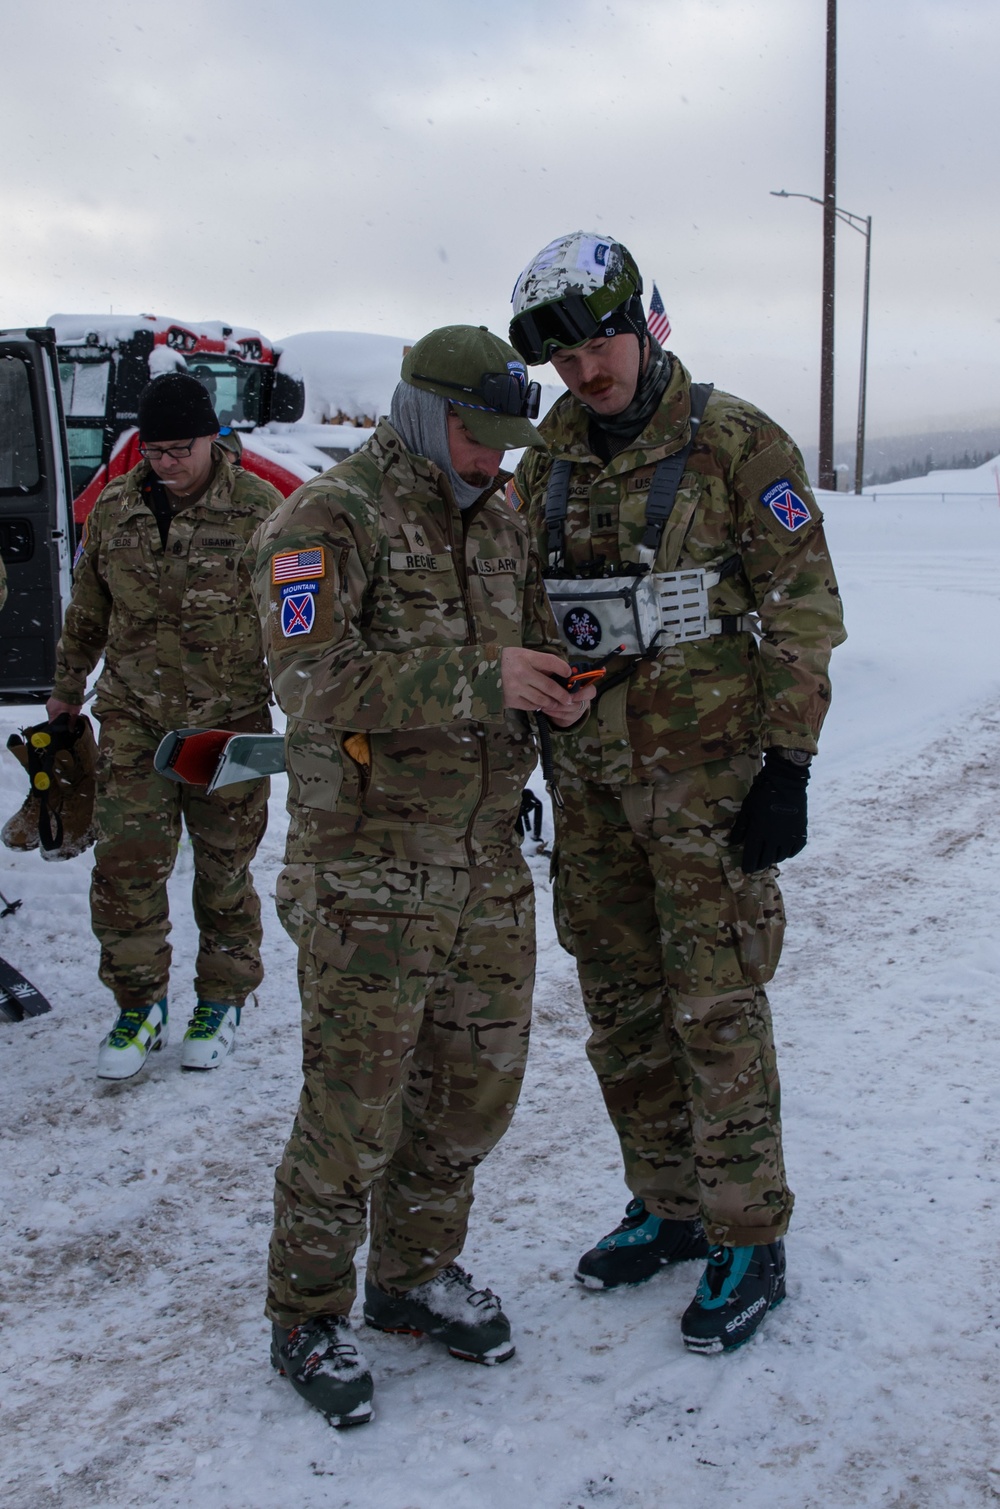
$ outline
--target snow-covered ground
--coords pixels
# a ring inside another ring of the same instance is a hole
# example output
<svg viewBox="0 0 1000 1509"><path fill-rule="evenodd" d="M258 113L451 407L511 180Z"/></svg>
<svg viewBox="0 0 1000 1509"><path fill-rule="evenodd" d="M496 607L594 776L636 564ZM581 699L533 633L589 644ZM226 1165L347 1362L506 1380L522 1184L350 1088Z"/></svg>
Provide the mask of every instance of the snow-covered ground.
<svg viewBox="0 0 1000 1509"><path fill-rule="evenodd" d="M747 1509L978 1509L1000 1499L1000 1446L995 1419L1000 1354L996 1281L1000 945L994 880L1000 871L1000 507L975 500L825 500L852 636L835 658L835 699L812 785L812 842L783 874L790 933L772 996L784 1086L787 1157L798 1200L789 1249L789 1297L748 1347L723 1359L686 1355L677 1328L699 1270L691 1264L627 1293L584 1293L571 1279L577 1254L616 1222L625 1200L616 1145L583 1053L585 1031L572 965L553 940L544 856L532 858L540 899L540 969L530 1074L511 1133L481 1171L467 1259L476 1277L498 1289L517 1328L517 1357L493 1371L455 1362L430 1342L363 1333L376 1376L376 1421L359 1432L335 1434L269 1369L262 1297L271 1182L298 1092L298 1046L293 950L267 906L267 977L234 1059L212 1076L181 1076L178 1057L193 964L189 850L183 850L174 882L173 1042L137 1080L115 1088L94 1080L95 1045L112 1017L88 924L86 858L57 866L0 850L0 889L26 903L0 926L0 952L30 975L55 1004L51 1016L0 1028L4 1056L2 1478L10 1509L195 1506L199 1509L508 1509L702 1509L707 1502ZM275 782L271 829L255 866L261 891L272 893L281 853L283 781ZM7 754L0 761L2 813L21 801L23 776ZM31 718L30 709L0 708L2 734Z"/></svg>

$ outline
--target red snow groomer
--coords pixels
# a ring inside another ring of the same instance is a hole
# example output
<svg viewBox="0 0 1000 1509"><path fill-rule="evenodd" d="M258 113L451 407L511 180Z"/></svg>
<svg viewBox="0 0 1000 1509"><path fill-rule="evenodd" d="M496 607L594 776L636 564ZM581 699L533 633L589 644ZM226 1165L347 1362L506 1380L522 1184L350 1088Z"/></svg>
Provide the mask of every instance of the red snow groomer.
<svg viewBox="0 0 1000 1509"><path fill-rule="evenodd" d="M136 419L139 394L152 377L171 370L187 371L207 387L221 425L238 433L243 446L242 465L273 483L285 497L302 483L304 473L291 470L252 432L273 421L295 423L304 413L303 382L281 370L280 353L256 330L215 322L185 322L151 315L117 316L56 314L48 322L55 334L77 528L83 523L106 483L138 462Z"/></svg>

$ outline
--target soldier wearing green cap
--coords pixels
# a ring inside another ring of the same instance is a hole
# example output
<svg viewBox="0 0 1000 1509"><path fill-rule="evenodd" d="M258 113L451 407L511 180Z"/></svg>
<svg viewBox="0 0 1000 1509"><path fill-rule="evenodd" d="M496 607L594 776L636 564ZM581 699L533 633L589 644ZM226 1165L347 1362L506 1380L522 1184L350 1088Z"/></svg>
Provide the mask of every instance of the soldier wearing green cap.
<svg viewBox="0 0 1000 1509"><path fill-rule="evenodd" d="M536 759L526 712L542 709L560 727L576 721L591 693L568 693L553 677L568 675L526 525L505 503L499 464L506 448L544 446L532 423L539 395L516 351L483 327L452 326L432 332L407 351L389 414L362 449L292 495L257 534L255 579L275 695L287 715L290 831L276 898L282 922L298 945L303 1018L303 1087L296 1120L277 1175L267 1311L273 1325L272 1362L334 1426L370 1419L372 1382L347 1319L355 1297L354 1255L372 1221L363 1318L379 1330L429 1333L463 1359L495 1364L513 1355L510 1325L492 1291L478 1288L456 1261L465 1243L476 1168L510 1123L524 1071L534 970L533 889L514 834L521 794Z"/></svg>

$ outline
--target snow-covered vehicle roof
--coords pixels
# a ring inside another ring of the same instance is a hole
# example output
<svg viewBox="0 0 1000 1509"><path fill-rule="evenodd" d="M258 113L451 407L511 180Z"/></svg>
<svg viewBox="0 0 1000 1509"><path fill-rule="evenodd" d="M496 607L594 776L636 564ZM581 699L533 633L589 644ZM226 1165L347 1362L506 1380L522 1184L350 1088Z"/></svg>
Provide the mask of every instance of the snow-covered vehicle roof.
<svg viewBox="0 0 1000 1509"><path fill-rule="evenodd" d="M129 315L58 313L49 317L47 323L55 330L57 346L88 345L113 349L132 340L137 331L149 331L154 336L154 345L166 345L182 352L209 351L227 354L251 360L274 362L275 352L270 342L255 328L231 325L222 321L195 321L156 316L148 313Z"/></svg>

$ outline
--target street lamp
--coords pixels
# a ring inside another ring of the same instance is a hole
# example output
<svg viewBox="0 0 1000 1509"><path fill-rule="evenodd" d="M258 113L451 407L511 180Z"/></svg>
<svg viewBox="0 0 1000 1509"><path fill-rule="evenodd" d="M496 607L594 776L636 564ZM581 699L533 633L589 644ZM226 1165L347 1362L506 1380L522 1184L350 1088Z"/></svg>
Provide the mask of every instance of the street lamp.
<svg viewBox="0 0 1000 1509"><path fill-rule="evenodd" d="M835 206L835 216L863 236L866 241L860 371L855 476L855 493L860 495L862 491L866 406L870 271L870 259L872 216L862 217ZM813 195L783 191L770 191L774 197L798 197L823 206L825 202Z"/></svg>
<svg viewBox="0 0 1000 1509"><path fill-rule="evenodd" d="M870 272L871 216L861 217L834 205L835 216L864 236L866 243L861 351L855 478L855 493L860 494L862 490L865 433ZM825 208L825 201L812 195L783 191L769 191L776 197L796 197L806 199Z"/></svg>

